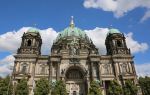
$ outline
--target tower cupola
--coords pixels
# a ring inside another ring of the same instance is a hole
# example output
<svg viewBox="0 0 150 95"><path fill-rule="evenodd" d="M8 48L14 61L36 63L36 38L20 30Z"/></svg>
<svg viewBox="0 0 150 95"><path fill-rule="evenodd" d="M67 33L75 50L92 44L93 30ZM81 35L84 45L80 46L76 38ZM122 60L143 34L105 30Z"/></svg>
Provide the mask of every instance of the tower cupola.
<svg viewBox="0 0 150 95"><path fill-rule="evenodd" d="M124 34L122 33L117 29L111 28L107 34L107 36L105 42L106 47L107 51L108 56L109 55L120 54L130 54L130 51L127 47L125 39Z"/></svg>
<svg viewBox="0 0 150 95"><path fill-rule="evenodd" d="M35 28L29 28L26 33L25 31L22 37L22 40L20 48L18 49L18 53L25 54L41 54L41 47L42 41L39 31L39 29Z"/></svg>

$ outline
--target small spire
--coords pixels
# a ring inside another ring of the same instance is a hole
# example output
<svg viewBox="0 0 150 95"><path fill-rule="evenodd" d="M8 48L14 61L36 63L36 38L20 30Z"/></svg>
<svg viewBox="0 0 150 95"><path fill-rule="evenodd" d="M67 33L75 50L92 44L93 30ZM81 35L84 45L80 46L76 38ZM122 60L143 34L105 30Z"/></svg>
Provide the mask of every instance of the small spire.
<svg viewBox="0 0 150 95"><path fill-rule="evenodd" d="M74 24L74 19L73 21L74 17L72 15L71 18L70 27L72 27L72 29L75 25Z"/></svg>

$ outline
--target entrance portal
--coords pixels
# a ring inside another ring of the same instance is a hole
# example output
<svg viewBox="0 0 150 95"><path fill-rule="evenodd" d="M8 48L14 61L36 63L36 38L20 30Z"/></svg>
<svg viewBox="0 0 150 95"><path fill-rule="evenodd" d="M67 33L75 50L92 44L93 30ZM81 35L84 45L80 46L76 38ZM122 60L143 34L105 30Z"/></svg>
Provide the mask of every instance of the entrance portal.
<svg viewBox="0 0 150 95"><path fill-rule="evenodd" d="M84 78L83 74L80 70L76 68L71 68L73 69L69 69L66 74L66 87L68 95L85 95L85 89Z"/></svg>

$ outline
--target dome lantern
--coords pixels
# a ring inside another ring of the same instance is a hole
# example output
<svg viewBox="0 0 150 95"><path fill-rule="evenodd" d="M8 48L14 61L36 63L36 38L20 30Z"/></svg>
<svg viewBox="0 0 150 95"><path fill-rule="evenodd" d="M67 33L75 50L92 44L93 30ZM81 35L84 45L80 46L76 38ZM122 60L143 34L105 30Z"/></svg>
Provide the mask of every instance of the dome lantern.
<svg viewBox="0 0 150 95"><path fill-rule="evenodd" d="M75 26L73 18L74 20L74 17L72 16L71 17L70 27L74 28L73 27Z"/></svg>

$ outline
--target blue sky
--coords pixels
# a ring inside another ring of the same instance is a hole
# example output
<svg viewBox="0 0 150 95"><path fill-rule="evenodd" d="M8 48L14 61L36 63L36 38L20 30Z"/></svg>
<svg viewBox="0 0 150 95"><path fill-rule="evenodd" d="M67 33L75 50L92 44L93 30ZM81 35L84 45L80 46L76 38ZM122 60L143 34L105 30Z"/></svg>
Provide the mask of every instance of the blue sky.
<svg viewBox="0 0 150 95"><path fill-rule="evenodd" d="M150 62L149 58L150 56L150 48L149 50L150 42L150 36L149 38L150 30L150 21L149 16L150 18L150 0L143 0L141 4L141 0L134 0L130 2L125 2L128 0L121 0L123 3L111 0L1 0L0 3L0 38L1 36L0 40L1 43L6 43L1 38L5 36L8 32L16 32L23 28L24 27L36 27L42 30L44 30L48 28L52 28L53 30L58 32L62 30L68 26L70 21L70 16L74 16L74 18L76 26L84 30L94 30L96 27L101 28L108 28L113 27L118 29L122 32L126 34L132 33L132 39L140 45L142 45L140 49L133 53L136 65L137 64L146 64L146 66L150 66ZM4 66L2 65L7 56L8 56L14 53L14 49L13 52L9 49L5 49L1 48L6 44L0 44L0 66ZM142 44L142 43L146 44L147 48L145 48ZM150 74L147 70L146 72ZM104 1L109 1L109 4L108 2ZM6 64L8 64L7 61Z"/></svg>

